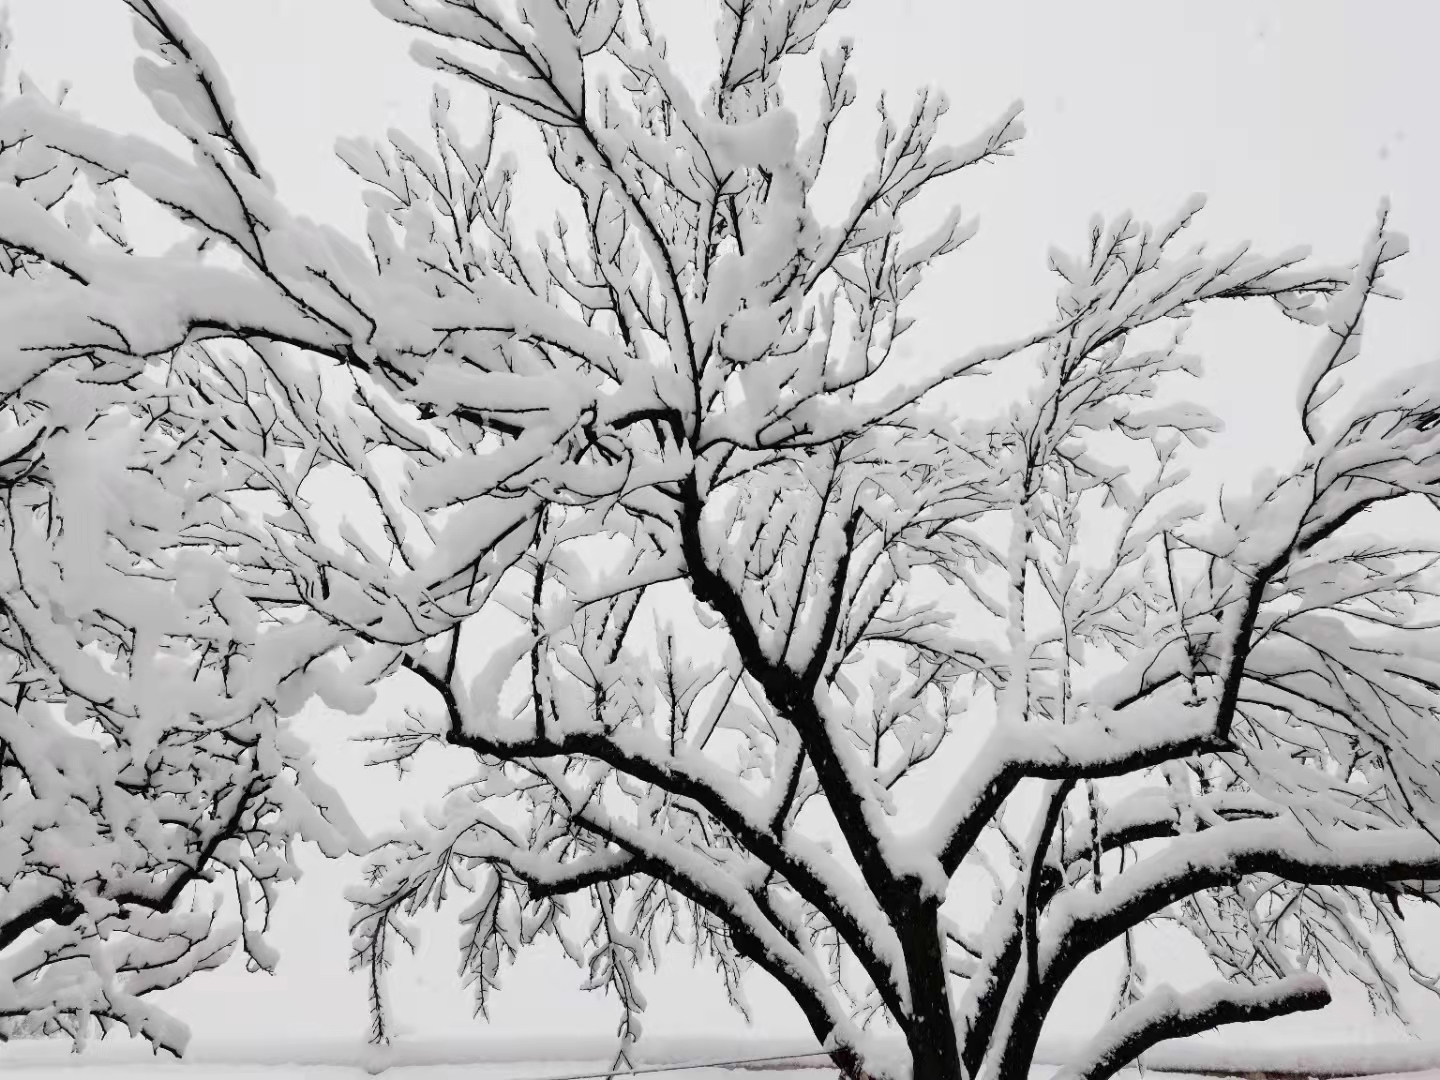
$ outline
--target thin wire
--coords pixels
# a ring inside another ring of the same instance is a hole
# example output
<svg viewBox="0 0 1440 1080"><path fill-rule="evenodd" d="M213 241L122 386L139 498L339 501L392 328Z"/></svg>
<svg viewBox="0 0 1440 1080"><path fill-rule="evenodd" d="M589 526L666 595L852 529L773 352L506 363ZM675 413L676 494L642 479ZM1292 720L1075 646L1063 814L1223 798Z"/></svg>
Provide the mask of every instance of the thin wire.
<svg viewBox="0 0 1440 1080"><path fill-rule="evenodd" d="M803 1054L774 1055L741 1059L694 1063L650 1065L621 1070L612 1069L603 1071L532 1078L524 1078L524 1080L609 1080L614 1077L664 1072L675 1072L708 1068L724 1068L755 1064L804 1061L827 1056L822 1052L811 1052ZM836 1068L833 1064L808 1066L812 1068Z"/></svg>

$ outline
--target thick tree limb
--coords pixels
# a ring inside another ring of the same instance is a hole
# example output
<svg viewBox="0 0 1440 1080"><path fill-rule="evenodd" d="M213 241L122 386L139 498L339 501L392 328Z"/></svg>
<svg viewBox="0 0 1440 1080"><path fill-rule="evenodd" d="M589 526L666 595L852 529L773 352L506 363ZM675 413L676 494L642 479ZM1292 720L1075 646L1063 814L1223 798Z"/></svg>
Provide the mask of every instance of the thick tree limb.
<svg viewBox="0 0 1440 1080"><path fill-rule="evenodd" d="M1160 1041L1196 1035L1223 1025L1257 1021L1323 1008L1331 1002L1330 991L1318 976L1305 974L1258 986L1221 982L1182 994L1163 984L1109 1022L1078 1055L1055 1074L1056 1080L1107 1080Z"/></svg>

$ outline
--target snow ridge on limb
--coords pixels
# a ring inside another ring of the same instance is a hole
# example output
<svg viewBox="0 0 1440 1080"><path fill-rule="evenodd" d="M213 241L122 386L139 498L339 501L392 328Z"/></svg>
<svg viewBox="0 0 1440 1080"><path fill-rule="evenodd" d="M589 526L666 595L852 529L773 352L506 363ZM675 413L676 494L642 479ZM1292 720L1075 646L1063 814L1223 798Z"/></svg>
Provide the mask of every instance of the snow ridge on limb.
<svg viewBox="0 0 1440 1080"><path fill-rule="evenodd" d="M135 13L135 34L141 45L171 66L163 69L145 57L136 61L135 81L170 125L183 132L203 154L205 136L219 141L250 176L265 181L253 148L238 119L232 92L212 54L165 0L123 0ZM174 112L177 105L184 113Z"/></svg>
<svg viewBox="0 0 1440 1080"><path fill-rule="evenodd" d="M1290 976L1260 987L1245 987L1226 982L1214 983L1198 990L1180 993L1163 984L1107 1025L1079 1054L1056 1074L1066 1080L1106 1080L1160 1041L1196 1035L1225 1024L1260 1021L1284 1015L1324 1008L1332 999L1324 981L1313 974Z"/></svg>

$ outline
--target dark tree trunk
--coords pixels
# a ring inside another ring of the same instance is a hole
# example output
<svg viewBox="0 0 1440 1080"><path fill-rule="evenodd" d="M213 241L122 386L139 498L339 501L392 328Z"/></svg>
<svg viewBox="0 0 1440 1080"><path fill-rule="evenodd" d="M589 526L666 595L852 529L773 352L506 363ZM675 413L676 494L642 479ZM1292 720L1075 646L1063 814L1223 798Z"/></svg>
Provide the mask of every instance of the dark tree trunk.
<svg viewBox="0 0 1440 1080"><path fill-rule="evenodd" d="M850 1047L843 1047L831 1052L830 1056L843 1077L847 1080L872 1080L870 1074L865 1071L858 1055Z"/></svg>
<svg viewBox="0 0 1440 1080"><path fill-rule="evenodd" d="M897 927L906 961L911 1002L907 1042L912 1057L913 1080L958 1080L962 1074L959 1047L950 1005L948 982L938 924L939 898L919 897L905 906Z"/></svg>
<svg viewBox="0 0 1440 1080"><path fill-rule="evenodd" d="M917 1032L911 1035L909 1042L913 1066L913 1080L959 1080L961 1073L960 1058L955 1049L953 1034L940 1033L932 1040L927 1040Z"/></svg>

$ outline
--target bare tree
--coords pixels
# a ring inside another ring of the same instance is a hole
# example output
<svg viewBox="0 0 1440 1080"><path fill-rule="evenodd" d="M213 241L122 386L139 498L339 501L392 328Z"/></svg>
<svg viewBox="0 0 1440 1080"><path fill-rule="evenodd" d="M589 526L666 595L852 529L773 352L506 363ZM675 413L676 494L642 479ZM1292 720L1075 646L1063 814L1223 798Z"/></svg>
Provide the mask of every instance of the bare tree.
<svg viewBox="0 0 1440 1080"><path fill-rule="evenodd" d="M1440 496L1440 388L1430 370L1340 399L1338 370L1358 354L1363 313L1404 242L1381 222L1350 266L1185 245L1196 202L1160 228L1125 219L1095 226L1079 254L1055 254L1056 317L1027 338L947 357L907 360L896 347L924 272L974 233L957 213L928 236L906 235L906 206L949 176L1010 153L1021 133L1017 108L958 146L939 141L943 99L925 93L903 120L882 103L874 164L841 218L821 221L812 204L834 127L855 101L846 43L815 56L839 0L723 0L717 18L718 63L703 94L671 66L661 33L638 0L376 0L383 13L422 32L419 60L484 90L492 105L463 138L440 88L431 106L431 141L342 142L341 158L367 184L368 252L284 211L203 48L159 0L129 0L149 50L139 82L193 149L193 161L94 129L38 101L0 109L0 139L47 147L171 210L197 242L163 259L103 249L0 189L0 237L69 272L26 285L7 354L37 368L81 350L74 327L91 326L113 352L170 359L177 408L248 478L206 535L235 575L279 617L335 634L280 694L288 710L309 694L361 714L381 679L406 680L429 699L380 742L375 760L403 764L446 745L474 755L475 779L379 846L356 900L355 959L369 971L379 1039L388 948L422 906L463 892L462 969L483 1012L507 957L551 934L624 1004L622 1056L639 1031L641 969L676 936L714 962L738 1006L747 964L777 979L850 1075L1025 1077L1054 998L1084 959L1113 944L1127 962L1112 1017L1068 1072L1099 1080L1162 1038L1323 1006L1326 973L1359 978L1378 1007L1401 1011L1401 978L1434 986L1410 961L1398 919L1440 873L1435 806L1434 546L1363 535L1365 513L1397 499ZM1225 301L1269 301L1320 338L1295 404L1307 448L1290 470L1211 504L1183 502L1183 465L1213 421L1171 390L1201 368L1179 341L1192 313ZM1189 932L1214 962L1216 983L1188 994L1146 980L1136 929L1160 920ZM520 237L517 139L538 134L556 210L553 230L532 244ZM1028 394L994 415L961 408L967 384L1000 366L1029 373ZM807 132L782 100L781 73L811 73L820 105ZM312 497L324 487L346 493L344 520L330 520ZM910 1060L887 1061L873 1026L899 1031Z"/></svg>
<svg viewBox="0 0 1440 1080"><path fill-rule="evenodd" d="M263 936L278 885L295 873L289 844L296 836L320 840L335 855L346 849L326 817L344 814L313 776L306 748L276 726L274 684L333 646L335 634L274 619L263 610L253 583L235 579L207 535L246 476L229 468L194 419L170 408L171 394L186 387L164 363L105 345L105 320L71 322L54 306L36 318L70 339L41 365L27 366L23 344L7 354L0 394L0 815L0 1037L61 1034L81 1044L97 1023L102 1034L119 1025L178 1055L187 1029L145 996L222 962L239 942L253 967L273 968L274 952ZM29 244L25 221L68 221L75 248L130 252L113 182L39 141L21 137L0 143L7 237L0 245L0 306L7 331L14 312L44 298L53 282L84 280L68 258ZM22 76L20 96L2 107L51 106ZM220 908L220 883L237 901L229 913Z"/></svg>

